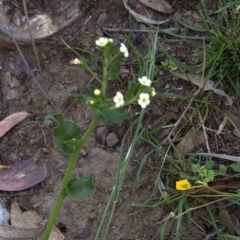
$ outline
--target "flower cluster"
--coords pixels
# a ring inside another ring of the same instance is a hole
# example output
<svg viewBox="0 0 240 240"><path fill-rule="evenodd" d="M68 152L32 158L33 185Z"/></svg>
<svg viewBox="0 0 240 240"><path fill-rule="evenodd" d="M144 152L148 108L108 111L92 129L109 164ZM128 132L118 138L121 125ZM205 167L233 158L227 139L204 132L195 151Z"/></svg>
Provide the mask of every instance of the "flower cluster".
<svg viewBox="0 0 240 240"><path fill-rule="evenodd" d="M146 108L150 103L150 97L149 93L143 92L139 94L138 103L142 108ZM115 103L115 107L118 108L124 105L124 97L122 93L118 92L117 92L113 99L114 103ZM149 79L145 76L144 76L140 78L137 78L141 85L149 87L151 86L151 80ZM156 92L154 88L150 88L152 89L151 94L151 96L155 96L156 94Z"/></svg>
<svg viewBox="0 0 240 240"><path fill-rule="evenodd" d="M95 41L95 44L100 47L102 48L106 46L109 42L113 43L113 39L112 38L100 37L99 39ZM128 49L124 43L121 43L120 46L120 52L122 52L126 58L129 56L129 52Z"/></svg>

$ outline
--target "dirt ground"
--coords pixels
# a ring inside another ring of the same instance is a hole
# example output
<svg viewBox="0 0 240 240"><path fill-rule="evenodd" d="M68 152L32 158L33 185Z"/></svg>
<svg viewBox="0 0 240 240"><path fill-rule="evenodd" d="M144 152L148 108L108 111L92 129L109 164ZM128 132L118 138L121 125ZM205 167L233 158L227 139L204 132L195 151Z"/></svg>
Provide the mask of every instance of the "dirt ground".
<svg viewBox="0 0 240 240"><path fill-rule="evenodd" d="M120 0L88 0L79 2L79 8L82 14L76 21L54 36L43 40L37 44L40 59L43 70L44 79L41 83L56 106L56 110L52 108L48 101L39 90L27 73L21 58L14 47L3 48L0 53L1 83L6 72L10 72L12 77L16 77L14 85L15 92L14 96L9 93L10 89L0 92L0 115L1 119L14 112L24 110L34 114L13 129L0 140L0 148L1 164L9 165L21 160L30 158L41 148L42 154L38 164L45 164L48 171L47 178L43 183L33 187L23 193L25 197L14 197L19 203L27 208L36 210L39 214L48 219L57 197L68 161L68 157L63 155L53 144L51 133L52 129L43 124L45 116L51 114L65 112L65 117L77 123L82 129L86 129L91 119L91 115L84 105L76 104L70 105L73 100L67 94L72 90L87 93L86 86L91 81L91 76L81 69L67 64L76 56L66 48L61 39L71 46L79 47L89 52L95 51L94 46L87 41L83 36L88 35L95 39L106 34L119 42L125 41L125 36L121 31L114 33L103 32L102 28L130 28L129 14ZM94 173L97 177L95 184L96 189L94 194L79 201L68 198L64 203L57 220L56 225L60 227L66 239L70 240L87 228L91 230L91 234L85 238L90 240L94 238L111 189L118 161L118 157L120 142L127 127L124 123L121 127L116 126L110 127L103 132L92 135L80 156L74 172L75 178ZM157 188L154 178L147 178L141 182L141 187L132 195L132 187L138 166L147 148L145 145L139 145L135 152L128 171L113 220L108 237L109 240L119 239L126 240L134 239L143 240L152 240L157 239L163 221L173 209L169 207L159 208L134 216L128 216L136 209L131 205L135 202L144 202L160 198L160 194ZM151 105L144 121L149 125L155 125L163 123L165 119L171 117L173 124L183 109L175 107L178 102L161 98L156 98ZM161 72L155 84L156 90L165 93L171 93L183 94L192 88L184 81L176 81L171 77L167 77ZM189 54L194 50L183 42L178 42L168 46L168 50L178 58L190 64L198 64L197 60ZM146 51L151 37L147 34L139 35L134 34L133 38L137 40L136 46L143 55ZM31 46L22 46L22 50L32 69L36 69L35 74L40 77L33 51ZM54 1L45 1L45 9L42 8L41 1L31 10L41 11L53 11L65 1L52 0ZM201 230L194 224L182 239L200 240L204 237ZM111 147L101 141L101 134L107 135L111 133L116 134L119 143ZM175 2L174 8L182 11L190 9L197 10L198 5L184 1ZM148 159L144 171L149 172L148 165L154 164L161 166L161 157L157 159ZM141 14L145 11L137 1L130 1L130 5ZM169 16L165 14L153 13L155 18L165 19ZM173 21L162 26L162 28L177 27ZM142 23L134 22L137 28L144 29L148 28ZM130 55L129 62L135 60ZM165 57L161 57L160 61L164 61ZM168 231L171 235L170 225ZM6 0L4 4L10 4ZM230 140L237 142L235 138ZM195 21L189 18L188 21ZM199 214L203 216L204 212Z"/></svg>

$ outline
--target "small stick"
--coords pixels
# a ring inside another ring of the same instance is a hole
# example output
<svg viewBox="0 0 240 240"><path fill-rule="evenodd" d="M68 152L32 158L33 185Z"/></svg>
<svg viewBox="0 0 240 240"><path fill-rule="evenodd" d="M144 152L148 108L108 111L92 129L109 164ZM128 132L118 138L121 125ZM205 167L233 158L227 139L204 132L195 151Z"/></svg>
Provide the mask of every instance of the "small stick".
<svg viewBox="0 0 240 240"><path fill-rule="evenodd" d="M209 145L208 136L207 135L205 126L203 122L202 116L200 112L201 111L198 112L200 123L202 124L203 134L204 132L204 137L206 142L206 146L209 154L210 153L211 153Z"/></svg>
<svg viewBox="0 0 240 240"><path fill-rule="evenodd" d="M190 108L193 102L193 101L199 92L200 90L199 88L193 95L184 111L183 112L175 124L173 124L173 128L172 129L168 135L163 141L162 144L166 143L169 139L170 140L171 137L175 130L182 120L186 114L187 112Z"/></svg>
<svg viewBox="0 0 240 240"><path fill-rule="evenodd" d="M236 162L240 162L240 157L238 156L233 156L225 154L221 154L209 153L199 153L196 155L201 156L210 157L214 157L222 159L225 159Z"/></svg>
<svg viewBox="0 0 240 240"><path fill-rule="evenodd" d="M125 32L142 33L150 33L154 30L148 29L130 29L114 28L110 28L104 27L103 30L104 31L112 33ZM180 31L176 28L171 28L167 29L161 29L163 30L159 29L160 34L162 32L178 33L176 32Z"/></svg>

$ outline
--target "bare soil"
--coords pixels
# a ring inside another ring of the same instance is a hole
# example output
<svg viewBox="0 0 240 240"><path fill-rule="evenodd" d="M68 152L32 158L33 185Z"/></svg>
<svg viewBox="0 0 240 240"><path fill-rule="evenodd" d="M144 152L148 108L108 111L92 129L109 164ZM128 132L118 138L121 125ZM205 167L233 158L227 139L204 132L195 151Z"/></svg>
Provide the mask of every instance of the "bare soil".
<svg viewBox="0 0 240 240"><path fill-rule="evenodd" d="M29 209L34 209L47 220L55 203L69 159L65 156L54 146L51 134L52 128L42 124L46 115L64 112L65 117L77 123L82 129L86 129L91 119L91 114L83 104L71 104L73 99L69 98L69 91L74 90L87 94L86 87L92 80L91 76L81 69L67 64L76 56L68 50L61 40L62 39L70 46L78 47L92 53L96 48L83 36L89 35L94 39L107 34L119 42L125 41L125 36L121 31L114 33L103 32L102 27L115 28L130 28L129 14L120 0L88 0L79 2L79 8L83 14L76 21L57 34L47 39L42 40L37 46L43 72L44 79L40 80L48 95L56 105L56 109L52 108L48 101L33 82L26 69L16 49L11 45L7 47L1 47L0 58L1 73L0 78L2 83L6 72L10 72L12 77L16 77L14 88L15 92L12 96L9 89L0 92L0 115L1 119L14 112L25 110L34 114L14 128L0 140L0 148L1 164L9 165L17 161L30 158L41 148L42 154L38 164L45 164L48 170L48 176L44 182L21 193L26 196L16 196L17 201ZM102 132L93 134L81 154L74 172L74 177L79 177L93 173L97 176L94 194L79 201L68 198L64 203L57 220L56 225L60 227L66 239L70 240L87 228L91 229L91 234L86 239L93 239L99 225L112 185L117 166L120 143L128 124L120 126L112 126ZM128 171L108 236L109 240L117 239L128 240L133 239L150 240L159 239L159 232L164 220L174 209L174 205L170 207L160 208L134 216L128 216L136 209L131 205L135 202L145 202L158 199L161 197L155 182L155 178L142 179L140 188L133 193L133 184L139 164L144 154L149 150L149 146L142 144L137 148ZM176 121L184 109L184 105L177 107L180 102L159 97L155 99L151 105L144 121L149 129L156 127L168 119L170 124ZM167 93L187 94L191 88L190 84L183 81L177 81L162 70L155 80L155 86L158 92ZM179 59L189 64L198 64L197 60L191 54L194 50L192 46L182 42L167 45L167 49ZM53 0L45 2L44 9L40 0L35 7L28 2L32 14L54 11L60 3L72 1L63 1ZM134 34L133 38L138 40L134 43L141 53L145 54L152 37L148 34L138 35ZM21 46L22 50L36 76L40 79L40 75L31 46ZM182 239L201 240L204 236L200 228L193 224ZM148 158L143 171L147 173L154 172L151 166L161 167L161 156ZM189 3L184 4L180 1L173 6L182 12L189 9L197 11L198 5ZM239 140L230 134L229 141L223 140L225 149L233 153L233 146L237 146ZM112 147L107 146L103 139L110 133L114 133L120 141ZM130 5L141 14L146 13L141 4L135 1L130 1ZM199 225L204 227L200 216L204 216L205 212L201 212L194 219ZM12 8L12 16L17 9L8 0L3 3ZM169 15L154 13L155 18L166 19ZM134 22L136 28L143 29L148 28L142 23ZM171 22L162 26L162 28L177 27L175 23ZM113 95L117 86L113 86L109 90L109 95ZM126 64L125 68L130 70L135 65ZM163 139L169 132L163 132L159 139ZM171 240L171 225L167 231ZM158 62L166 60L162 54ZM132 56L128 59L130 63L134 60ZM192 24L193 19L186 17ZM220 123L217 115L216 124ZM168 38L161 34L160 38Z"/></svg>

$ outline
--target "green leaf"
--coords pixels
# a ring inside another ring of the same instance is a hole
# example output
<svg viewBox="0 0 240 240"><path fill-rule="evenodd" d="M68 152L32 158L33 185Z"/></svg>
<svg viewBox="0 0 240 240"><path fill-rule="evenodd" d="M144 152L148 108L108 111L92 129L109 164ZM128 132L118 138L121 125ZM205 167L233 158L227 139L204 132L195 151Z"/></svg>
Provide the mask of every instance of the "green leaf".
<svg viewBox="0 0 240 240"><path fill-rule="evenodd" d="M75 148L78 142L80 141L81 137L81 130L78 125L68 120L63 119L61 114L55 114L52 118L53 120L57 122L58 126L54 128L53 133L53 139L56 146L65 154L70 155L74 153L75 152Z"/></svg>
<svg viewBox="0 0 240 240"><path fill-rule="evenodd" d="M195 172L199 172L201 168L200 165L201 164L193 164L192 166L192 170Z"/></svg>
<svg viewBox="0 0 240 240"><path fill-rule="evenodd" d="M96 178L96 176L95 175L91 173L89 177L85 176L84 176L79 179L71 179L68 183L67 188L67 192L69 196L76 199L80 199L93 193L94 189L94 182Z"/></svg>
<svg viewBox="0 0 240 240"><path fill-rule="evenodd" d="M240 196L240 188L239 189L238 187L237 192Z"/></svg>
<svg viewBox="0 0 240 240"><path fill-rule="evenodd" d="M236 162L238 163L232 164L230 166L234 171L239 172L240 172L240 162Z"/></svg>
<svg viewBox="0 0 240 240"><path fill-rule="evenodd" d="M205 167L209 170L210 168L211 170L214 165L214 161L211 159L210 159L206 162Z"/></svg>
<svg viewBox="0 0 240 240"><path fill-rule="evenodd" d="M100 113L101 115L107 125L112 125L113 123L120 124L126 119L130 117L131 113L129 113L125 112L123 108L119 108L111 109L105 108L100 111Z"/></svg>
<svg viewBox="0 0 240 240"><path fill-rule="evenodd" d="M69 96L74 97L77 101L79 103L85 102L85 97L83 95L79 94L74 90L70 92L69 95Z"/></svg>
<svg viewBox="0 0 240 240"><path fill-rule="evenodd" d="M226 166L221 164L219 167L219 169L215 170L215 174L224 175L226 174L227 168Z"/></svg>

